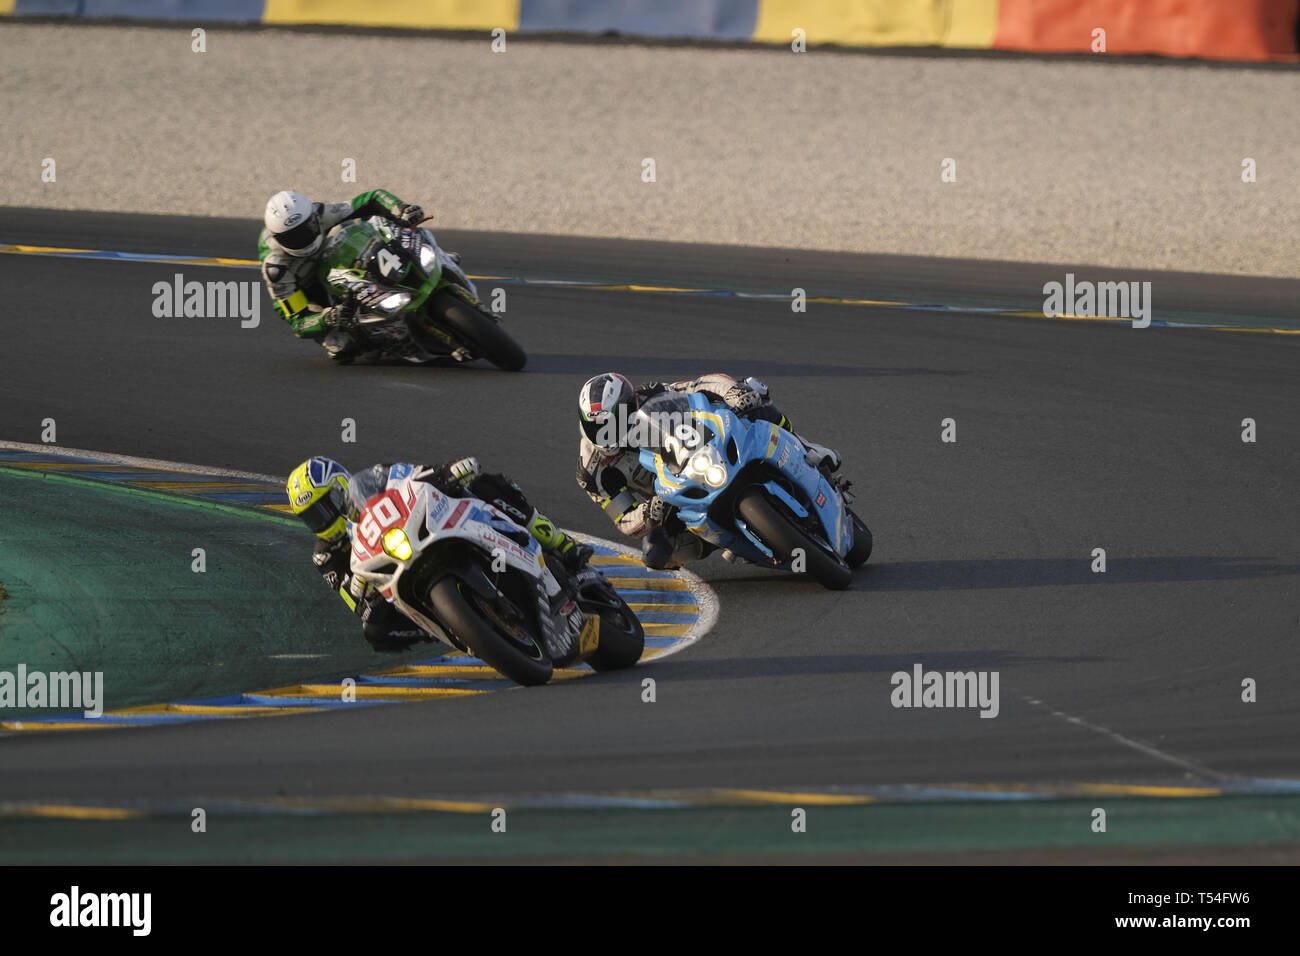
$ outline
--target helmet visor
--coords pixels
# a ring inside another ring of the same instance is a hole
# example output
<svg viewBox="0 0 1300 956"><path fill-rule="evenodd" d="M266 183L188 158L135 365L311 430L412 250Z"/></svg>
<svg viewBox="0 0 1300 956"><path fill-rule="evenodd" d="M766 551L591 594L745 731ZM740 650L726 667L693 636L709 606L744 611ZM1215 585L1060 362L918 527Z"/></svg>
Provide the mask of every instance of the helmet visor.
<svg viewBox="0 0 1300 956"><path fill-rule="evenodd" d="M341 517L341 513L332 495L326 495L300 512L299 516L313 533L320 535L327 531Z"/></svg>
<svg viewBox="0 0 1300 956"><path fill-rule="evenodd" d="M277 242L286 249L300 250L309 246L315 241L319 234L319 230L315 214L302 223L286 232L276 235Z"/></svg>
<svg viewBox="0 0 1300 956"><path fill-rule="evenodd" d="M583 433L592 444L605 449L618 448L615 417L611 415L598 415L599 421L589 420L580 415L580 423Z"/></svg>

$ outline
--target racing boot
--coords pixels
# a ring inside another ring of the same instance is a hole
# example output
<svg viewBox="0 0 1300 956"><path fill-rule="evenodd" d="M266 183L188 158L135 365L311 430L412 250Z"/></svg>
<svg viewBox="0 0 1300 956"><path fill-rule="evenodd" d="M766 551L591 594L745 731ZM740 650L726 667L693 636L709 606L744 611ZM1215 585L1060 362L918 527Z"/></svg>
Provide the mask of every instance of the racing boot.
<svg viewBox="0 0 1300 956"><path fill-rule="evenodd" d="M594 554L594 549L590 546L577 541L565 535L565 543L559 550L559 556L566 569L576 575L585 568Z"/></svg>
<svg viewBox="0 0 1300 956"><path fill-rule="evenodd" d="M646 535L642 540L643 562L648 568L659 570L667 569L672 562L675 548L672 539L661 524L651 524Z"/></svg>
<svg viewBox="0 0 1300 956"><path fill-rule="evenodd" d="M321 342L331 359L340 364L350 364L361 352L361 345L350 331L335 328L329 331L323 338Z"/></svg>
<svg viewBox="0 0 1300 956"><path fill-rule="evenodd" d="M557 557L562 565L572 574L580 572L594 554L594 549L578 541L556 528L549 518L536 511L526 527L529 532L548 553Z"/></svg>
<svg viewBox="0 0 1300 956"><path fill-rule="evenodd" d="M823 471L828 477L840 468L841 461L838 452L831 448L808 440L797 432L791 422L782 412L769 402L761 407L757 418L771 422L793 434L805 448L805 459L808 464Z"/></svg>
<svg viewBox="0 0 1300 956"><path fill-rule="evenodd" d="M821 469L826 476L832 474L840 467L841 461L838 452L826 446L811 442L801 436L796 435L806 450L805 459L809 465Z"/></svg>

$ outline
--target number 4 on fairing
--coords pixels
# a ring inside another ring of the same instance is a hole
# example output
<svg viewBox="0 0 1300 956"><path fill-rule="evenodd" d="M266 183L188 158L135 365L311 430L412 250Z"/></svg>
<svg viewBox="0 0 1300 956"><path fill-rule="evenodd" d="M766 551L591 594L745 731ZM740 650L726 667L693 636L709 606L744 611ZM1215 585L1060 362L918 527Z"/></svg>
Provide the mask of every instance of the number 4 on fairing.
<svg viewBox="0 0 1300 956"><path fill-rule="evenodd" d="M382 216L341 222L328 233L317 275L336 303L355 303L359 313L347 330L356 333L366 352L421 363L445 356L462 363L482 358L505 370L518 371L526 365L526 354L501 325L498 317L485 310L474 285L455 260L438 247L431 230L404 226Z"/></svg>
<svg viewBox="0 0 1300 956"><path fill-rule="evenodd" d="M376 257L381 273L385 276L398 278L403 270L403 264L401 259L396 255L387 249L380 249Z"/></svg>

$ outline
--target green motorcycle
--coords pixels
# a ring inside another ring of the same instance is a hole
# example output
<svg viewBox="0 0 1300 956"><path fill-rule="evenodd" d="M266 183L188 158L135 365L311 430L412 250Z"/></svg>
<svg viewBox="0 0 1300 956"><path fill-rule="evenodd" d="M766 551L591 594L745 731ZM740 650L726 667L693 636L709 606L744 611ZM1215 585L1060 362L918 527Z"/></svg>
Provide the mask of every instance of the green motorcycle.
<svg viewBox="0 0 1300 956"><path fill-rule="evenodd" d="M484 307L472 282L452 257L438 247L431 231L417 226L406 226L378 215L362 220L349 220L334 227L327 235L318 276L336 303L352 307L344 311L351 317L343 327L359 336L366 351L421 364L443 356L465 363L482 358L504 370L517 371L524 367L527 355Z"/></svg>

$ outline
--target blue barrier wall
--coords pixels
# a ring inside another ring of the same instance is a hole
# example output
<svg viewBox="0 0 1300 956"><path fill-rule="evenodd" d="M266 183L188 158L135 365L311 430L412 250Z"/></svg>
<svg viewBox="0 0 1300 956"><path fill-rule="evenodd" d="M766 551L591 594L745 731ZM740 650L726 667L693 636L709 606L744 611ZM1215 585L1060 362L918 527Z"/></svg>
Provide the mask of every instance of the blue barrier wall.
<svg viewBox="0 0 1300 956"><path fill-rule="evenodd" d="M653 4L640 0L521 0L519 26L520 31L569 31L599 33L609 31L641 36L707 38L729 40L749 40L757 23L758 0L659 0Z"/></svg>

